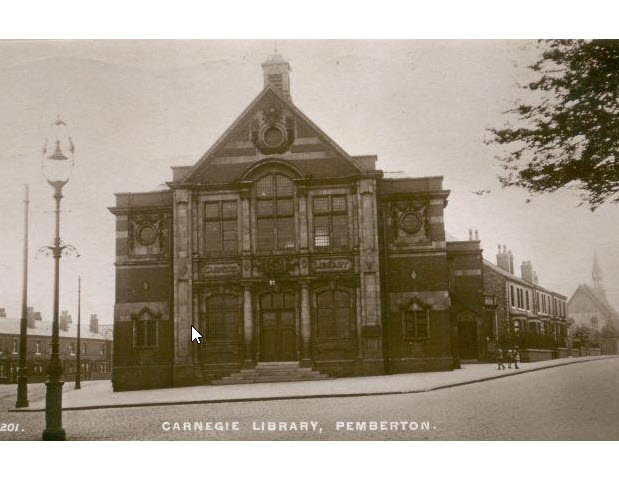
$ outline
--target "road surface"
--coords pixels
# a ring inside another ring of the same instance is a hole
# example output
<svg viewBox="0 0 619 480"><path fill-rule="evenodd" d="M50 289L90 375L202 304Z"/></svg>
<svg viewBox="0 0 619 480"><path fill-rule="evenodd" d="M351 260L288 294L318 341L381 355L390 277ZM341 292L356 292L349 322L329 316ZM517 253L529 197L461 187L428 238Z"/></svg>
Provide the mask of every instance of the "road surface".
<svg viewBox="0 0 619 480"><path fill-rule="evenodd" d="M77 440L406 440L619 440L619 357L563 366L474 384L424 393L362 397L272 401L239 403L107 409L63 412L63 420L68 439ZM44 413L8 413L7 409L14 405L14 396L0 396L0 424L20 424L17 432L0 432L0 440L37 440L44 426ZM43 385L30 385L31 398L43 395Z"/></svg>

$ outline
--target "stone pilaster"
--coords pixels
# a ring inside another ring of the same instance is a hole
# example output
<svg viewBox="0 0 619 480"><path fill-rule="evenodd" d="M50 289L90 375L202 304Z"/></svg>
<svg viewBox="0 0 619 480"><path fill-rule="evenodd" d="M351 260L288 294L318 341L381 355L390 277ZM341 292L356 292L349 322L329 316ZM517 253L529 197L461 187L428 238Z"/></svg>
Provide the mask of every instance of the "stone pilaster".
<svg viewBox="0 0 619 480"><path fill-rule="evenodd" d="M372 178L359 180L356 191L358 210L357 215L359 238L359 263L362 324L361 323L360 353L363 357L363 369L368 373L382 373L384 369L383 361L382 342L383 331L381 318L379 270L378 225L376 189L376 180Z"/></svg>
<svg viewBox="0 0 619 480"><path fill-rule="evenodd" d="M173 259L174 263L173 271L174 275L174 311L173 315L174 321L174 378L173 382L175 386L192 384L196 382L193 364L193 357L191 349L191 323L193 319L192 270L192 242L193 232L191 191L178 189L174 191L173 204L174 212L173 219L174 253Z"/></svg>
<svg viewBox="0 0 619 480"><path fill-rule="evenodd" d="M243 299L243 316L244 338L244 366L251 366L255 364L254 343L254 331L253 306L251 284L248 283L244 284Z"/></svg>
<svg viewBox="0 0 619 480"><path fill-rule="evenodd" d="M310 304L309 282L301 282L301 326L302 348L302 352L300 366L312 366L311 351L311 327Z"/></svg>
<svg viewBox="0 0 619 480"><path fill-rule="evenodd" d="M307 192L305 187L298 187L297 195L298 199L298 210L299 232L299 247L301 252L307 252L308 248L308 227L307 196Z"/></svg>

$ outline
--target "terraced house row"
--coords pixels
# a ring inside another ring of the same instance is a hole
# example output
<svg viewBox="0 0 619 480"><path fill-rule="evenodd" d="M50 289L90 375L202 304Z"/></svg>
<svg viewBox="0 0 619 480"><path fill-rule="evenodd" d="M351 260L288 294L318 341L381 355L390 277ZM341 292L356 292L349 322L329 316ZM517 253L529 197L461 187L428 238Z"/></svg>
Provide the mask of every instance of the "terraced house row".
<svg viewBox="0 0 619 480"><path fill-rule="evenodd" d="M385 373L453 369L462 358L486 359L503 328L495 317L504 308L512 314L509 302L503 306L499 285L485 293L484 278L487 272L478 240L446 242L443 212L450 192L443 188L442 177L393 178L376 168L376 155L351 156L295 106L291 97L290 64L276 53L263 64L264 89L194 165L173 167L172 179L164 190L140 193L118 193L111 211L116 217L116 296L114 330L113 385L118 390L243 381L277 371L281 379L381 374ZM191 325L205 335L200 344L190 341ZM531 294L544 291L525 282Z"/></svg>

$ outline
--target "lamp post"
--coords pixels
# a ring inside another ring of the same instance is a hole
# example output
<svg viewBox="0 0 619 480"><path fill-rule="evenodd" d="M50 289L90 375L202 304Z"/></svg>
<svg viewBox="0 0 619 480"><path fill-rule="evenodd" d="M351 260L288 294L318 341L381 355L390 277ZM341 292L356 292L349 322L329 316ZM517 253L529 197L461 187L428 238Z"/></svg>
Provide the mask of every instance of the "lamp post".
<svg viewBox="0 0 619 480"><path fill-rule="evenodd" d="M51 347L51 355L47 370L48 378L46 385L46 426L42 436L42 440L65 440L65 432L62 426L62 383L61 378L63 371L59 356L59 276L60 258L65 251L75 251L74 247L62 243L60 237L60 203L63 196L61 191L68 181L74 164L73 154L75 149L66 124L59 117L52 124L52 130L43 147L42 169L47 181L52 187L54 191L55 207L55 236L52 245L41 248L54 257L54 282L53 315Z"/></svg>
<svg viewBox="0 0 619 480"><path fill-rule="evenodd" d="M19 360L16 408L24 408L29 406L27 384L27 324L28 320L27 297L28 256L28 216L29 194L28 185L25 185L24 212L24 234L23 257L23 275L22 298L22 311L20 323L20 337Z"/></svg>
<svg viewBox="0 0 619 480"><path fill-rule="evenodd" d="M81 344L80 346L81 338L80 332L81 316L81 276L78 276L78 301L77 324L77 339L76 343L77 347L76 362L76 368L75 383L74 390L81 389L80 375L81 373Z"/></svg>

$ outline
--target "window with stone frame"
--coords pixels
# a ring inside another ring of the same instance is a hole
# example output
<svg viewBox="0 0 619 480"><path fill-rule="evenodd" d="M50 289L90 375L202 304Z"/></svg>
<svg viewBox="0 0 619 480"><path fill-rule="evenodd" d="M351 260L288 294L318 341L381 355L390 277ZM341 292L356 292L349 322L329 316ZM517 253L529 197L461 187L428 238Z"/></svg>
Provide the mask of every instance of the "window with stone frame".
<svg viewBox="0 0 619 480"><path fill-rule="evenodd" d="M404 310L402 313L402 338L405 340L424 340L428 339L430 334L429 323L429 309L416 309L414 310Z"/></svg>
<svg viewBox="0 0 619 480"><path fill-rule="evenodd" d="M158 330L158 319L147 310L143 310L141 313L133 318L134 336L134 347L139 349L144 348L157 348L159 339Z"/></svg>
<svg viewBox="0 0 619 480"><path fill-rule="evenodd" d="M238 216L237 203L234 199L230 201L223 201L205 202L204 207L204 250L206 255L213 256L234 255L238 253Z"/></svg>
<svg viewBox="0 0 619 480"><path fill-rule="evenodd" d="M530 310L530 303L529 296L529 292L527 289L526 294L526 309L527 311Z"/></svg>
<svg viewBox="0 0 619 480"><path fill-rule="evenodd" d="M296 241L294 218L294 183L287 177L280 174L269 174L256 182L255 197L257 251L264 252L289 251L295 249Z"/></svg>
<svg viewBox="0 0 619 480"><path fill-rule="evenodd" d="M316 297L317 317L317 338L322 339L337 339L342 340L350 338L352 333L351 329L352 315L352 296L345 290L330 289L317 293Z"/></svg>
<svg viewBox="0 0 619 480"><path fill-rule="evenodd" d="M333 251L340 251L349 248L349 235L348 214L347 199L345 195L332 195L330 196L317 196L313 198L314 247L318 250Z"/></svg>
<svg viewBox="0 0 619 480"><path fill-rule="evenodd" d="M207 339L218 341L237 342L240 338L241 314L238 296L227 294L219 294L207 297L205 301L204 320L204 332Z"/></svg>

